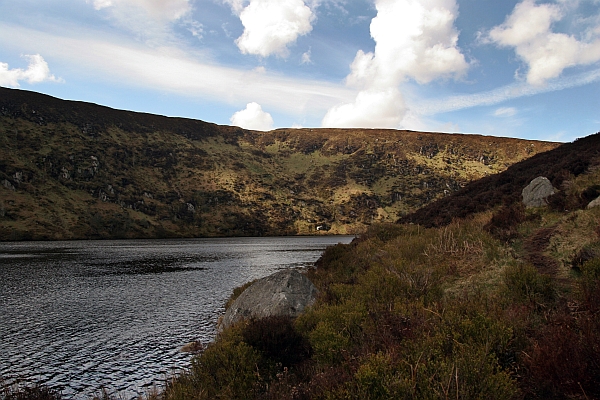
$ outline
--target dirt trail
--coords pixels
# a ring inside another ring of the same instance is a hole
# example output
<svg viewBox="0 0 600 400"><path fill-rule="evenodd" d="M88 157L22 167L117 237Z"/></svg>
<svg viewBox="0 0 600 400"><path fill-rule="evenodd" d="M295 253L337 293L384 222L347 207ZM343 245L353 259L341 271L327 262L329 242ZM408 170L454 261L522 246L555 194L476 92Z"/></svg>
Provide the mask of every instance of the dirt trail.
<svg viewBox="0 0 600 400"><path fill-rule="evenodd" d="M531 263L540 273L551 276L555 276L558 270L558 263L552 258L545 255L544 252L548 246L550 239L556 230L556 227L551 227L547 228L542 228L537 231L529 238L524 242L525 260Z"/></svg>

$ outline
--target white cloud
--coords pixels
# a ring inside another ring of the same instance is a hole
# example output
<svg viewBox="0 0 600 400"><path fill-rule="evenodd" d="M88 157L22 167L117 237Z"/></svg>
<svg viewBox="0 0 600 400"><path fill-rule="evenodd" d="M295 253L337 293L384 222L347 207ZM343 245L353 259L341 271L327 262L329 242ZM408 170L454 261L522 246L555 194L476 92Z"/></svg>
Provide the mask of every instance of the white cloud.
<svg viewBox="0 0 600 400"><path fill-rule="evenodd" d="M301 59L301 63L302 65L307 64L312 64L311 55L311 50L309 49L308 51L302 54Z"/></svg>
<svg viewBox="0 0 600 400"><path fill-rule="evenodd" d="M455 0L376 0L377 16L372 20L370 30L376 45L374 53L365 53L360 49L351 67L351 73L347 78L349 85L370 87L375 86L395 86L407 78L412 78L422 85L440 77L460 77L468 70L468 65L463 55L457 47L458 33L453 25L458 13L458 9Z"/></svg>
<svg viewBox="0 0 600 400"><path fill-rule="evenodd" d="M133 33L145 40L160 41L171 38L171 23L181 23L194 36L201 38L202 32L202 25L190 18L192 9L191 0L85 0L92 3L95 9L103 12L114 25Z"/></svg>
<svg viewBox="0 0 600 400"><path fill-rule="evenodd" d="M57 78L51 74L47 63L39 53L34 55L26 55L23 57L28 59L29 64L26 70L22 69L9 69L9 64L0 62L0 85L16 88L20 86L19 81L25 81L31 84L39 83L47 81L54 82L62 82L62 80Z"/></svg>
<svg viewBox="0 0 600 400"><path fill-rule="evenodd" d="M404 116L405 108L401 93L397 88L390 88L386 90L369 90L361 91L357 96L354 102L336 106L329 110L322 121L323 127L356 128L379 128L398 127Z"/></svg>
<svg viewBox="0 0 600 400"><path fill-rule="evenodd" d="M488 106L497 104L516 98L532 96L544 93L556 91L583 86L600 81L600 69L595 69L572 76L556 79L543 86L532 85L525 82L518 82L486 92L464 95L456 95L443 98L438 98L418 101L414 101L411 105L411 110L420 115L432 115L480 106Z"/></svg>
<svg viewBox="0 0 600 400"><path fill-rule="evenodd" d="M196 21L189 19L183 22L185 23L187 29L193 36L199 38L197 39L202 39L204 34L204 28L202 24L197 21Z"/></svg>
<svg viewBox="0 0 600 400"><path fill-rule="evenodd" d="M374 52L366 53L360 49L351 65L351 71L346 80L347 84L361 90L354 103L337 106L330 110L323 121L324 125L338 124L342 126L349 126L354 123L369 123L373 126L396 128L406 112L398 85L410 78L423 85L439 78L460 78L465 74L469 66L457 45L458 33L453 24L459 11L455 0L376 0L377 16L372 20L370 28L372 37L376 44Z"/></svg>
<svg viewBox="0 0 600 400"><path fill-rule="evenodd" d="M179 19L191 11L191 6L188 0L93 0L93 5L96 10L109 8L121 17L124 12L130 12L134 10L143 11L149 17L154 20L162 20L171 21Z"/></svg>
<svg viewBox="0 0 600 400"><path fill-rule="evenodd" d="M246 108L233 114L233 115L230 119L232 125L241 127L241 128L253 130L267 131L272 129L274 121L270 114L262 110L261 106L255 102L252 102L247 104Z"/></svg>
<svg viewBox="0 0 600 400"><path fill-rule="evenodd" d="M517 110L513 107L502 107L497 109L496 109L493 115L497 117L511 117L516 115L517 114Z"/></svg>
<svg viewBox="0 0 600 400"><path fill-rule="evenodd" d="M235 42L242 53L267 57L274 54L283 57L289 55L288 45L293 44L299 36L308 34L312 29L311 23L315 17L312 11L303 0L250 0L246 6L247 0L225 0L239 17L244 27L244 32Z"/></svg>
<svg viewBox="0 0 600 400"><path fill-rule="evenodd" d="M512 13L503 24L495 27L489 32L488 39L502 47L514 47L516 54L528 65L527 80L532 85L543 85L548 80L560 76L564 69L579 65L588 65L600 61L600 40L597 26L588 31L588 41L580 41L575 36L562 33L554 33L551 26L565 17L565 10L558 4L537 4L535 0L524 0L516 5Z"/></svg>

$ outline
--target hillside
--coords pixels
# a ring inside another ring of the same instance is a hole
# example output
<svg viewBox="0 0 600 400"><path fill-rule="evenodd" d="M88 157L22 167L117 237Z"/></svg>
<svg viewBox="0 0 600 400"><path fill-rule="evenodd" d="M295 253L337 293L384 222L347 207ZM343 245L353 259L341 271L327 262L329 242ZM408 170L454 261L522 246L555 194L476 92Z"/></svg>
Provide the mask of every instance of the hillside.
<svg viewBox="0 0 600 400"><path fill-rule="evenodd" d="M458 190L470 181L503 171L512 164L556 147L556 143L479 136L387 130L341 129L282 129L269 132L256 132L194 120L122 111L87 103L62 100L32 92L0 88L0 240L167 237L314 234L318 231L339 234L360 232L374 222L390 222Z"/></svg>

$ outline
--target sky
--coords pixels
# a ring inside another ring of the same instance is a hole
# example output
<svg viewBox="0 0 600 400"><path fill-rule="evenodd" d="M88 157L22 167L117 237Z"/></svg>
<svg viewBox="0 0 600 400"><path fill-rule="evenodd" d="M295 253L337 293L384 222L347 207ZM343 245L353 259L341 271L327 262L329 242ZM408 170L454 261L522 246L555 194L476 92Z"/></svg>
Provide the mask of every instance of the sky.
<svg viewBox="0 0 600 400"><path fill-rule="evenodd" d="M387 128L456 133L467 133L566 142L600 131L600 0L50 0L0 0L0 86L36 91L64 99L86 101L120 109L196 119L257 130L309 127Z"/></svg>

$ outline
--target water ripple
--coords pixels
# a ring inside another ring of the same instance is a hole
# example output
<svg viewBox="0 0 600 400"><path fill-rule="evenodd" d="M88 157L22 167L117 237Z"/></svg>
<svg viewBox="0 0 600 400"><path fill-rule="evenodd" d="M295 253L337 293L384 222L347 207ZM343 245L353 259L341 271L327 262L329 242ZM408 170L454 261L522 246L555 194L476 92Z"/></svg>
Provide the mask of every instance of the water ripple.
<svg viewBox="0 0 600 400"><path fill-rule="evenodd" d="M177 351L186 343L196 339L206 344L214 338L217 318L223 311L223 305L233 288L253 279L263 277L282 268L303 268L315 262L327 245L350 241L352 237L302 237L298 238L264 238L44 242L0 243L0 376L9 382L15 378L39 382L60 389L67 398L85 398L98 393L102 387L125 398L132 398L163 382L171 374L188 367L190 355Z"/></svg>

